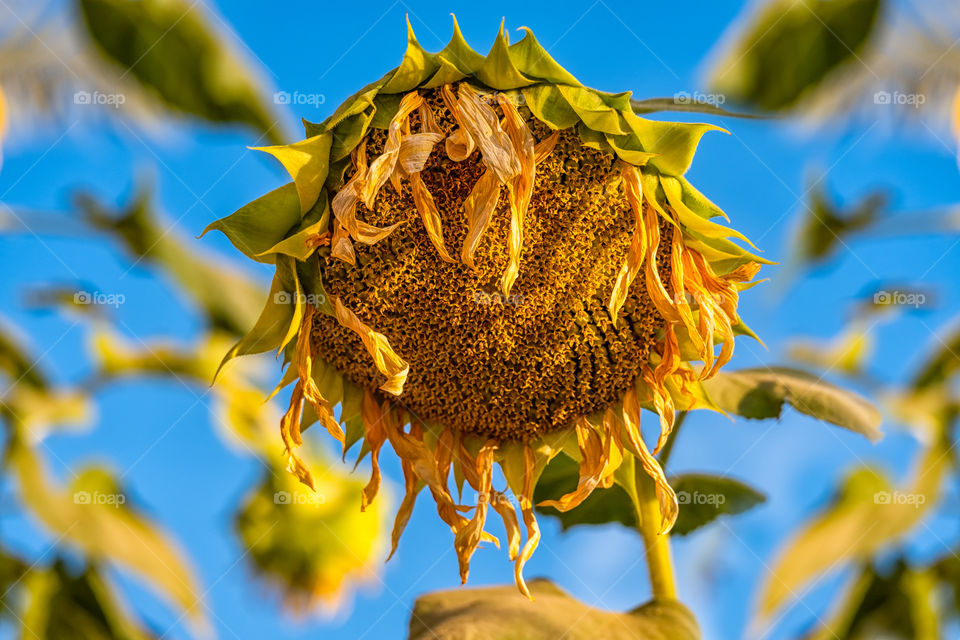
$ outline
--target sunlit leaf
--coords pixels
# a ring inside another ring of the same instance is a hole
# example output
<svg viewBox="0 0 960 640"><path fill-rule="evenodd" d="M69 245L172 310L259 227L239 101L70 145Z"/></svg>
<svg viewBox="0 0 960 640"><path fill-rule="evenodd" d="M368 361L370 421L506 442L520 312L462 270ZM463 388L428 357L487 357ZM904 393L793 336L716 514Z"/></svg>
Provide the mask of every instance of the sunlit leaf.
<svg viewBox="0 0 960 640"><path fill-rule="evenodd" d="M609 612L590 607L575 599L547 580L537 579L527 582L535 602L531 603L519 594L513 585L479 588L465 588L428 594L417 599L411 619L409 640L520 640L555 640L560 637L569 640L637 640L698 640L701 636L696 620L688 609L677 601L653 601L626 613Z"/></svg>
<svg viewBox="0 0 960 640"><path fill-rule="evenodd" d="M724 515L738 515L766 501L766 496L745 484L731 478L706 474L684 474L670 479L680 505L679 515L671 532L683 536Z"/></svg>
<svg viewBox="0 0 960 640"><path fill-rule="evenodd" d="M105 581L92 566L78 573L71 571L62 560L58 559L49 569L32 569L23 580L23 588L26 598L24 610L17 616L23 638L82 638L86 640L146 640L159 637L142 628L139 622L129 619L124 603L118 601Z"/></svg>
<svg viewBox="0 0 960 640"><path fill-rule="evenodd" d="M200 589L189 565L164 533L132 508L123 492L106 471L92 468L77 476L69 488L63 489L51 485L40 461L31 449L16 438L11 444L8 454L9 465L17 480L19 495L24 507L65 543L73 544L94 561L113 562L134 572L182 609L198 627L203 628L206 624Z"/></svg>
<svg viewBox="0 0 960 640"><path fill-rule="evenodd" d="M868 194L856 203L844 208L832 201L831 197L822 186L817 185L811 189L808 202L801 213L800 227L796 233L791 235L791 245L792 259L802 268L821 263L847 247L851 236L868 228L879 220L887 205L888 199L886 192L878 191Z"/></svg>
<svg viewBox="0 0 960 640"><path fill-rule="evenodd" d="M208 316L213 327L224 329L241 336L253 324L263 300L263 289L226 262L211 255L205 255L196 248L197 243L185 237L172 227L173 223L162 218L153 206L152 189L147 185L142 185L128 204L113 212L91 196L82 194L75 199L85 219L90 225L120 242L136 261L148 266L157 266L172 277L176 283ZM296 203L296 193L294 189L293 196Z"/></svg>
<svg viewBox="0 0 960 640"><path fill-rule="evenodd" d="M182 0L78 0L83 22L99 51L116 64L124 75L130 74L172 109L216 123L241 123L252 127L273 144L283 144L274 110L267 101L266 91L245 62L212 26L200 7Z"/></svg>
<svg viewBox="0 0 960 640"><path fill-rule="evenodd" d="M884 4L881 0L771 0L757 12L754 5L749 6L750 20L715 66L710 81L713 91L725 96L728 100L766 111L787 110L818 85L832 72L846 63L859 64L858 56L865 48Z"/></svg>
<svg viewBox="0 0 960 640"><path fill-rule="evenodd" d="M311 468L325 470L314 479L316 491L309 489L283 468L285 462L278 455L275 463L247 498L235 518L234 525L255 570L262 579L278 587L287 608L302 613L317 606L329 609L336 607L361 583L375 579L385 553L389 518L389 487L382 487L378 500L365 511L360 511L360 497L365 481L334 462L311 462Z"/></svg>
<svg viewBox="0 0 960 640"><path fill-rule="evenodd" d="M804 526L780 552L770 571L771 577L763 588L757 616L766 619L782 606L802 592L805 586L822 574L838 570L848 563L866 561L884 547L898 542L918 524L936 504L943 476L951 464L941 445L928 450L915 471L913 479L901 488L894 488L874 470L864 468L851 475L831 505Z"/></svg>
<svg viewBox="0 0 960 640"><path fill-rule="evenodd" d="M779 418L785 402L800 412L864 435L875 442L882 437L879 427L882 419L881 414L868 402L860 396L826 382L808 373L783 367L721 371L714 379L703 382L707 392L718 407L730 413L753 419Z"/></svg>

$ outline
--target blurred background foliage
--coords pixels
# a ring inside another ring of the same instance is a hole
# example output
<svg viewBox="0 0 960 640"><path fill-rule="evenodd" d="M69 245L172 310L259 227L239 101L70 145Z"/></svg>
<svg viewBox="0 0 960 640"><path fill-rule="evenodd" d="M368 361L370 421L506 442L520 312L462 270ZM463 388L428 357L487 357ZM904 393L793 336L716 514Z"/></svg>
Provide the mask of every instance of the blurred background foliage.
<svg viewBox="0 0 960 640"><path fill-rule="evenodd" d="M129 264L162 278L202 320L201 337L189 344L162 334L148 340L131 339L110 300L91 299L94 284L36 282L25 302L34 308L51 310L87 327L91 369L71 385L54 384L28 345L28 328L0 326L0 372L5 512L23 512L40 524L53 541L50 553L31 558L0 543L0 626L14 637L134 639L166 636L128 605L112 571L117 567L138 578L204 637L225 613L211 610L189 554L123 485L124 476L94 462L63 481L49 471L51 433L78 438L97 425L97 392L143 378L165 381L206 404L223 445L262 462L259 478L237 499L231 521L247 567L294 614L336 610L362 582L377 581L389 528L387 500L365 514L358 511L361 481L321 445L311 450L319 492L309 493L284 471L276 428L280 414L269 396L277 367L268 359L235 361L210 385L223 354L251 327L268 292L264 283L200 245L160 210L149 169L119 207L75 185L70 212L55 214L1 205L0 233L30 235L38 242L64 234L116 247ZM937 554L912 554L909 536L919 528L957 529L956 494L960 329L947 333L899 383L873 370L877 328L935 300L920 273L914 282L862 282L861 298L847 314L844 330L828 341L798 336L791 341L789 366L725 372L706 388L713 402L737 420L778 419L786 407L877 440L880 406L888 424L905 429L920 443L909 476L894 481L884 469L866 463L850 470L827 503L783 543L753 601L751 632L767 638L798 596L826 579L832 591L824 610L806 609L805 639L948 638L960 628L960 549L950 533ZM247 130L251 146L288 142L263 70L226 34L221 18L201 5L176 0L81 0L17 5L0 32L0 140L23 145L35 131L70 129L82 118L93 127L120 128L139 138L189 124ZM805 136L828 127L866 135L879 127L912 127L954 144L960 116L960 10L948 0L915 3L886 0L768 0L751 3L709 59L706 84L726 105L665 98L637 103L637 112L668 110L747 115L793 122ZM601 611L578 602L547 581L536 581L537 607L531 613L508 588L436 593L421 598L412 612L410 638L508 637L523 625L528 637L553 638L558 628L583 638L608 628L608 637L697 637L697 625L685 608L652 603L624 615ZM836 266L849 247L917 234L955 235L960 227L960 203L932 211L895 211L892 183L846 203L833 193L830 172L813 172L776 280L780 290ZM720 473L671 473L683 507L673 535L682 536L749 511L767 499L762 489ZM562 514L546 506L541 512L567 528L614 523L633 529L637 516L630 496L618 485L596 492L578 509ZM546 469L537 499L557 496L577 485L577 464L561 455ZM679 426L661 456L665 468L675 445L687 446ZM828 375L862 391L870 402L824 380ZM191 474L188 462L170 459L171 474ZM699 502L697 496L723 496L723 501Z"/></svg>

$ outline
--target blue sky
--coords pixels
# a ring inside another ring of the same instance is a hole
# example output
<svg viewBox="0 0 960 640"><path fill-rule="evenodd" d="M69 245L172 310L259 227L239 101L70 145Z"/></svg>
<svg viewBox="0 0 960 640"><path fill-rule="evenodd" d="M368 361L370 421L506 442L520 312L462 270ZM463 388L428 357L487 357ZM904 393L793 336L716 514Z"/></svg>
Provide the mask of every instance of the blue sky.
<svg viewBox="0 0 960 640"><path fill-rule="evenodd" d="M355 90L398 64L405 46L405 13L426 49L440 50L451 33L450 13L455 12L467 40L480 52L489 48L503 15L509 29L529 25L550 53L585 84L609 91L632 89L639 98L703 90L704 61L741 7L739 3L676 2L668 5L600 0L594 3L413 2L333 3L289 2L270 7L254 2L220 3L215 9L275 90L323 95L323 104L291 108L285 124L293 136L300 117L318 122ZM451 536L423 498L398 550L382 577L332 620L293 621L280 613L274 594L253 580L231 529L231 509L260 475L259 463L226 450L215 432L205 405L175 382L130 381L99 393L96 429L82 436L54 436L48 463L61 478L70 468L98 460L126 473L124 480L140 505L173 532L196 562L220 638L404 638L411 605L418 594L459 584ZM772 554L788 533L827 500L837 479L859 462L877 462L901 477L917 444L895 428L878 447L856 436L791 413L778 422L732 422L715 415L694 416L685 426L672 459L673 471L714 471L750 482L770 495L767 505L678 541L675 550L681 598L695 610L708 638L739 638ZM809 176L828 168L830 189L847 202L879 186L892 186L897 211L916 211L960 202L960 183L952 141L900 131L864 134L865 128L808 134L787 123L712 119L733 132L705 137L688 177L774 260L786 259ZM195 237L210 222L287 180L271 160L244 148L257 141L247 132L182 123L154 134L86 123L68 131L46 131L6 151L0 179L0 201L17 208L68 211L70 193L79 185L115 202L125 201L137 172L153 174L164 210L184 234ZM939 292L938 305L878 328L881 349L870 370L883 381L903 380L951 319L958 291L954 282L960 255L952 237L919 237L853 243L830 265L790 288L777 278L777 267L766 270L772 281L743 296L742 314L765 339L770 351L747 341L739 342L733 366L784 363L786 339L795 336L831 337L841 330L856 297L876 281L922 281ZM107 244L67 237L36 238L28 234L4 238L0 259L0 307L3 317L24 329L45 373L66 384L89 371L85 326L63 316L22 309L23 296L33 284L90 282L100 291L122 293L127 301L116 313L126 333L144 340L156 335L196 338L203 322L160 275L142 266L130 270L126 257ZM639 536L613 525L560 533L556 523L543 518L544 539L525 573L546 576L589 604L616 609L631 608L650 596ZM185 635L176 615L137 583L120 574L134 605L161 630L174 625L168 638ZM512 568L503 554L487 548L474 556L472 586L512 582ZM14 547L43 553L51 542L26 521L4 517L4 530ZM223 255L266 284L270 270L243 261L222 237L209 235L194 245ZM782 638L810 615L801 604L769 638ZM801 596L810 608L819 612L836 578ZM401 478L394 458L385 454L387 477ZM918 549L936 547L936 541L920 539Z"/></svg>

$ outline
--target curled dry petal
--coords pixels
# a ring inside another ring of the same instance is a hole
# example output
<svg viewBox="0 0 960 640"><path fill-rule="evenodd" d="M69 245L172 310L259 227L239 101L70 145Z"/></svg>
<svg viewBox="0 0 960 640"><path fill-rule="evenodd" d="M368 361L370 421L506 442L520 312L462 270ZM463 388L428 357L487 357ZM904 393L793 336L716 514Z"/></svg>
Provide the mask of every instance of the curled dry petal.
<svg viewBox="0 0 960 640"><path fill-rule="evenodd" d="M441 133L416 133L404 137L401 144L399 154L399 164L408 175L422 171L434 147L443 137Z"/></svg>
<svg viewBox="0 0 960 640"><path fill-rule="evenodd" d="M371 329L357 318L355 314L345 306L339 298L334 298L334 308L336 319L341 325L353 331L360 337L372 358L378 370L387 377L387 381L379 389L394 395L400 395L409 370L409 365L393 351L387 338L381 334Z"/></svg>
<svg viewBox="0 0 960 640"><path fill-rule="evenodd" d="M387 139L382 154L371 163L362 193L362 199L368 209L373 209L375 197L394 171L399 157L404 126L409 115L421 105L424 99L415 91L405 95L401 101L398 111L391 120L388 130Z"/></svg>
<svg viewBox="0 0 960 640"><path fill-rule="evenodd" d="M413 173L410 177L411 186L413 198L428 235L443 261L456 262L450 255L446 248L442 232L441 219L435 202L419 173Z"/></svg>
<svg viewBox="0 0 960 640"><path fill-rule="evenodd" d="M622 171L622 182L625 194L634 214L635 228L628 254L617 276L608 306L608 310L613 322L616 323L619 312L626 300L630 287L640 270L647 252L647 236L643 218L643 201L639 173L634 166L624 164Z"/></svg>
<svg viewBox="0 0 960 640"><path fill-rule="evenodd" d="M370 449L371 455L371 476L369 481L362 491L361 510L364 511L371 504L378 494L381 481L381 474L379 464L379 452L387 437L383 422L383 408L378 404L376 399L370 391L364 390L361 408L361 415L365 431L364 441Z"/></svg>
<svg viewBox="0 0 960 640"><path fill-rule="evenodd" d="M454 104L453 114L456 121L471 137L482 153L484 164L495 172L501 183L505 184L521 172L521 164L509 137L502 127L494 110L479 97L476 92L465 83L461 83L458 88L458 99Z"/></svg>
<svg viewBox="0 0 960 640"><path fill-rule="evenodd" d="M524 444L524 478L520 501L521 511L526 529L527 540L515 562L514 571L516 584L521 593L531 600L534 600L523 578L523 569L527 561L531 558L539 543L541 535L537 521L533 511L533 496L536 468L536 460L534 452L529 444Z"/></svg>
<svg viewBox="0 0 960 640"><path fill-rule="evenodd" d="M635 391L631 389L624 395L622 416L626 439L647 475L654 481L662 518L659 534L667 534L675 523L679 510L679 504L675 493L669 484L659 463L650 453L643 440L640 425L640 407Z"/></svg>
<svg viewBox="0 0 960 640"><path fill-rule="evenodd" d="M465 160L473 153L476 148L476 144L468 132L463 127L457 127L446 139L444 143L446 154L452 160L458 162Z"/></svg>
<svg viewBox="0 0 960 640"><path fill-rule="evenodd" d="M593 491L601 482L612 452L612 434L608 431L604 439L585 419L580 419L575 427L581 458L579 466L579 479L577 488L573 491L564 495L560 499L543 501L537 506L550 506L560 511L565 512L580 505Z"/></svg>
<svg viewBox="0 0 960 640"><path fill-rule="evenodd" d="M533 137L515 106L505 95L499 93L498 100L505 115L506 131L520 165L520 171L508 184L508 195L511 211L511 220L508 247L509 260L501 280L501 288L504 294L508 296L519 272L520 253L522 249L524 222L532 195L535 175L535 154Z"/></svg>
<svg viewBox="0 0 960 640"><path fill-rule="evenodd" d="M468 230L461 253L461 260L471 268L477 270L473 257L483 234L489 226L491 218L499 200L501 190L501 186L495 175L491 170L486 170L479 179L464 202L463 207L467 220Z"/></svg>

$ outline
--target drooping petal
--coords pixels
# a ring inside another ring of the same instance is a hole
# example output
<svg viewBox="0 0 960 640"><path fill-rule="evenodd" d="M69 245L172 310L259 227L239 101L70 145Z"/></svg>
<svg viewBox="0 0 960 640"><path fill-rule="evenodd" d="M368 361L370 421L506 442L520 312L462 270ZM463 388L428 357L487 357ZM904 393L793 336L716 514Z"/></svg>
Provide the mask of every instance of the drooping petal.
<svg viewBox="0 0 960 640"><path fill-rule="evenodd" d="M533 495L536 467L536 460L533 450L529 444L524 444L524 480L522 492L519 496L521 511L526 529L527 540L515 562L514 571L516 584L521 593L532 601L533 598L527 586L523 576L523 569L527 561L531 558L539 543L541 535L533 509Z"/></svg>
<svg viewBox="0 0 960 640"><path fill-rule="evenodd" d="M456 533L454 545L458 558L461 581L465 584L469 574L469 566L472 555L481 541L486 520L489 498L492 488L492 474L493 456L497 446L495 441L489 440L481 448L474 462L474 469L477 483L474 487L478 493L478 499L473 516L467 525L463 527Z"/></svg>
<svg viewBox="0 0 960 640"><path fill-rule="evenodd" d="M535 164L539 164L545 160L553 151L559 139L560 135L560 131L554 131L551 135L539 142L535 146Z"/></svg>
<svg viewBox="0 0 960 640"><path fill-rule="evenodd" d="M646 229L643 218L643 200L639 174L635 166L624 164L622 174L624 192L634 214L635 228L628 253L616 279L608 306L608 311L611 317L612 321L616 323L619 312L626 300L630 287L640 270L647 252L647 238Z"/></svg>
<svg viewBox="0 0 960 640"><path fill-rule="evenodd" d="M631 389L624 395L622 417L624 424L624 431L630 446L647 475L654 481L662 518L659 534L663 535L669 532L676 520L679 510L679 505L675 492L669 484L663 471L657 459L652 456L643 440L640 425L640 406L635 391Z"/></svg>
<svg viewBox="0 0 960 640"><path fill-rule="evenodd" d="M538 506L550 506L560 511L565 512L580 505L593 491L601 483L611 452L612 434L608 432L603 438L585 419L580 419L575 426L581 456L578 486L574 491L566 494L557 500L549 500L541 502Z"/></svg>
<svg viewBox="0 0 960 640"><path fill-rule="evenodd" d="M423 99L415 90L403 96L398 111L391 120L388 130L387 139L382 154L370 164L367 177L362 192L362 200L368 209L373 209L375 199L380 190L395 170L400 152L403 135L403 129L409 115L421 105Z"/></svg>
<svg viewBox="0 0 960 640"><path fill-rule="evenodd" d="M381 334L371 329L357 318L355 314L345 306L339 298L334 298L334 310L337 321L343 326L353 331L360 337L372 358L378 370L387 377L387 381L379 389L394 395L400 395L409 370L409 365L399 356L392 349L387 338Z"/></svg>
<svg viewBox="0 0 960 640"><path fill-rule="evenodd" d="M361 510L365 511L377 496L381 481L381 474L379 464L379 452L387 437L383 422L383 410L372 393L364 389L361 410L361 414L365 430L364 441L371 451L371 476L369 481L362 491L362 499Z"/></svg>
<svg viewBox="0 0 960 640"><path fill-rule="evenodd" d="M484 164L496 174L501 183L505 184L521 172L520 160L508 135L501 126L499 119L491 106L485 103L469 85L462 83L458 86L457 99L448 101L453 106L452 113L459 126L467 132L480 150L483 157Z"/></svg>
<svg viewBox="0 0 960 640"><path fill-rule="evenodd" d="M501 289L504 295L508 295L519 273L520 254L522 249L524 222L532 195L535 175L535 154L533 137L515 106L505 95L499 94L498 99L505 116L506 131L520 164L520 171L508 184L508 198L511 210L511 221L508 239L508 263L501 280Z"/></svg>
<svg viewBox="0 0 960 640"><path fill-rule="evenodd" d="M495 175L491 170L487 170L480 177L463 204L464 212L467 219L468 230L461 253L461 258L464 264L476 270L473 256L485 231L488 227L500 197L501 186Z"/></svg>
<svg viewBox="0 0 960 640"><path fill-rule="evenodd" d="M410 177L413 198L428 235L440 256L446 262L455 263L446 248L442 232L440 215L435 202L419 173L413 173Z"/></svg>
<svg viewBox="0 0 960 640"><path fill-rule="evenodd" d="M511 562L517 559L520 550L521 535L518 518L513 504L505 494L497 491L491 490L489 500L494 509L501 517L503 521L507 536L508 546L508 557Z"/></svg>

